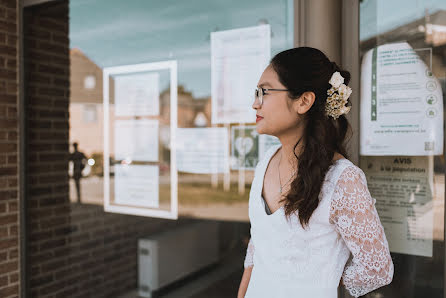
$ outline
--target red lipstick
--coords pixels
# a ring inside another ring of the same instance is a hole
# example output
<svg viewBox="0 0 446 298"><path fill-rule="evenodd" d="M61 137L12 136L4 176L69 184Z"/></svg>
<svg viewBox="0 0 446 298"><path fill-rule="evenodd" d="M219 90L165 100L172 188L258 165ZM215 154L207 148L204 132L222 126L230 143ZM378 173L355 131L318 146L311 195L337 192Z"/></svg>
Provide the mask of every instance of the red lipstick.
<svg viewBox="0 0 446 298"><path fill-rule="evenodd" d="M264 118L258 115L256 115L256 123L263 119Z"/></svg>

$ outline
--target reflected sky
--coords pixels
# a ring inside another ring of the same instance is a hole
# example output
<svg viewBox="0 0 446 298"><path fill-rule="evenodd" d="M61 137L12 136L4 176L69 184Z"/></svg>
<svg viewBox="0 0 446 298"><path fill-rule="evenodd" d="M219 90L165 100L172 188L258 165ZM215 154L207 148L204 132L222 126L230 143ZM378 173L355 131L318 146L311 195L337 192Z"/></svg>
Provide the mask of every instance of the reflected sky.
<svg viewBox="0 0 446 298"><path fill-rule="evenodd" d="M263 0L245 0L241 1L229 0L222 1L218 0L161 1L133 0L126 1L108 0L71 0L70 5L70 47L80 49L101 68L111 66L171 60L178 60L178 76L179 84L183 85L197 97L209 96L211 88L210 57L210 32L253 26L264 23L270 23L272 30L272 55L292 46L292 0L269 1Z"/></svg>
<svg viewBox="0 0 446 298"><path fill-rule="evenodd" d="M270 23L272 30L272 55L282 50L292 47L293 28L292 24L293 0L272 1L268 0L208 0L190 0L186 1L166 0L162 1L132 0L125 1L111 0L71 0L70 5L70 47L79 48L101 68L111 66L171 60L178 60L178 82L196 97L205 97L210 95L211 84L210 65L210 32L253 26L264 23ZM426 9L431 13L446 8L446 0L363 0L360 6L360 38L363 40L423 17ZM161 88L166 88L169 83L163 81Z"/></svg>
<svg viewBox="0 0 446 298"><path fill-rule="evenodd" d="M365 40L374 36L391 30L424 17L427 9L428 14L432 14L439 10L446 10L446 0L362 0L360 7L360 39Z"/></svg>

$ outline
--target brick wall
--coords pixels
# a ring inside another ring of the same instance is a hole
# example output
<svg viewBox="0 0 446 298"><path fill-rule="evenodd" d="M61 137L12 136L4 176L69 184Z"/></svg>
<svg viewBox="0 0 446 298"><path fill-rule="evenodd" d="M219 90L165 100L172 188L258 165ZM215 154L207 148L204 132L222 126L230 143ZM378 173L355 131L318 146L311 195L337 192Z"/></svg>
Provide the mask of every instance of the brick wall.
<svg viewBox="0 0 446 298"><path fill-rule="evenodd" d="M18 53L18 25L17 21L18 1L12 1L0 0L0 297L18 297L20 276L19 275L19 246L18 235L19 221L18 208L19 204L18 179L19 168L18 161L19 144L18 139L18 102L18 73L17 69Z"/></svg>
<svg viewBox="0 0 446 298"><path fill-rule="evenodd" d="M47 6L39 8L28 8L24 13L24 31L25 81L27 140L27 165L26 169L27 191L28 256L29 276L32 296L50 296L56 287L60 287L61 283L53 274L55 267L63 267L64 257L68 252L66 247L67 241L65 233L70 228L69 211L67 165L66 161L68 153L68 104L69 88L68 29L67 16L68 8L66 2L62 2L55 7L53 12L46 12Z"/></svg>

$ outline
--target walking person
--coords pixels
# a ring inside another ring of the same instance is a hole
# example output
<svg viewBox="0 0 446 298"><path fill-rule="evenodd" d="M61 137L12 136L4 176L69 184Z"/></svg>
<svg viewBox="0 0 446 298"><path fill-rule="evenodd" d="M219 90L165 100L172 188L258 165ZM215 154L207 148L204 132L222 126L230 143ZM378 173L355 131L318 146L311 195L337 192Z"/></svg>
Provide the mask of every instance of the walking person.
<svg viewBox="0 0 446 298"><path fill-rule="evenodd" d="M82 178L82 172L86 165L87 161L87 159L83 152L79 151L78 148L78 144L76 141L74 144L73 142L74 152L70 154L69 161L73 161L73 178L75 182L77 197L77 203L81 203L80 179Z"/></svg>
<svg viewBox="0 0 446 298"><path fill-rule="evenodd" d="M345 144L350 126L345 116L350 110L351 104L348 99L352 91L348 85L350 74L328 59L325 54L315 48L301 47L284 51L276 55L263 73L256 88L253 106L257 115L257 133L277 136L281 143L269 149L256 167L249 199L249 216L251 224L251 235L244 263L245 268L238 292L238 297L253 298L337 298L337 286L344 286L352 296L358 297L392 282L394 268L385 234L375 207L375 200L370 196L364 172L349 160Z"/></svg>

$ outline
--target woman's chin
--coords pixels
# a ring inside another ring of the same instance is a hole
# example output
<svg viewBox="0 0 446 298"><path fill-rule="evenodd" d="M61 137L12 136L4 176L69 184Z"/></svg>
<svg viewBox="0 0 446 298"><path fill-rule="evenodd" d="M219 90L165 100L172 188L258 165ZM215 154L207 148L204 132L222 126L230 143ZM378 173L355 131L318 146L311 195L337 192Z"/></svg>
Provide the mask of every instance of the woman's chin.
<svg viewBox="0 0 446 298"><path fill-rule="evenodd" d="M261 125L257 124L256 127L256 132L260 134L266 134L265 130L263 129Z"/></svg>

